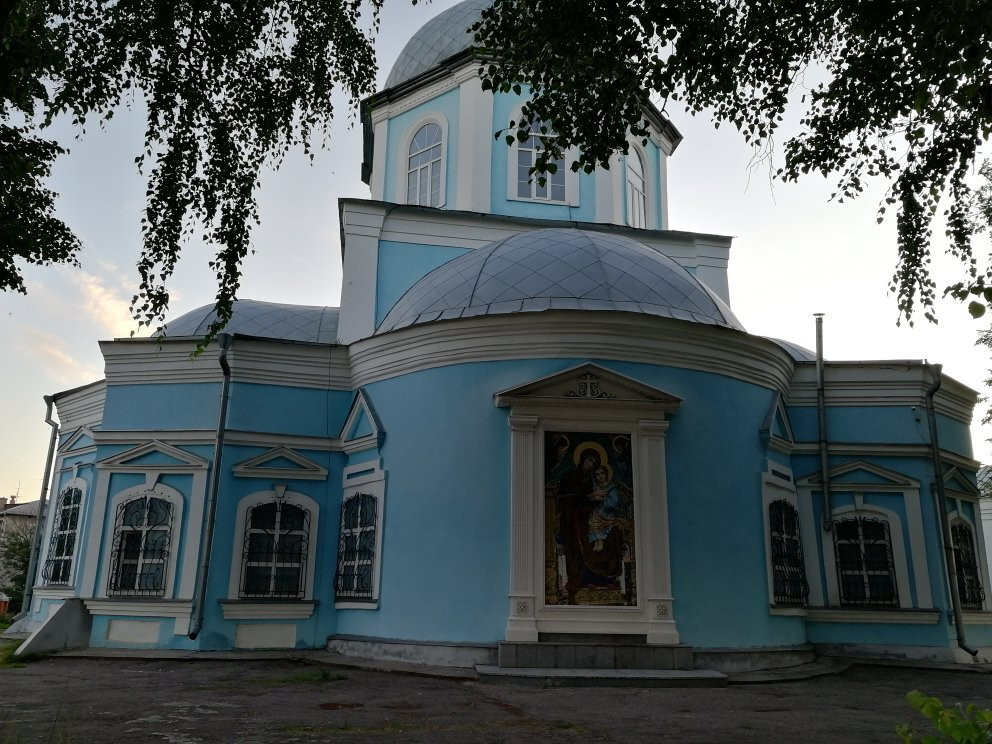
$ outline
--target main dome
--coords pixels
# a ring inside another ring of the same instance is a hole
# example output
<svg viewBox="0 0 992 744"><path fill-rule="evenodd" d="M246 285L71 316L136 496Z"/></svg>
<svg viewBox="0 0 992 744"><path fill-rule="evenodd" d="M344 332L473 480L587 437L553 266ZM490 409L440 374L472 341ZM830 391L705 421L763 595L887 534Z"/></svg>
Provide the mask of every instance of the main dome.
<svg viewBox="0 0 992 744"><path fill-rule="evenodd" d="M491 5L492 0L465 0L434 17L418 30L405 45L393 66L384 86L388 89L407 81L434 67L446 59L473 46L475 37L467 29L480 20L482 11Z"/></svg>
<svg viewBox="0 0 992 744"><path fill-rule="evenodd" d="M726 304L689 272L669 257L635 240L614 234L563 228L551 228L517 234L454 259L423 277L401 297L377 329L376 334L434 321L476 316L552 310L599 310L632 312L745 330Z"/></svg>
<svg viewBox="0 0 992 744"><path fill-rule="evenodd" d="M233 316L222 332L270 339L314 343L337 344L338 308L274 303L246 299L235 301L233 309ZM160 331L167 337L203 337L216 316L213 304L199 307L169 322Z"/></svg>

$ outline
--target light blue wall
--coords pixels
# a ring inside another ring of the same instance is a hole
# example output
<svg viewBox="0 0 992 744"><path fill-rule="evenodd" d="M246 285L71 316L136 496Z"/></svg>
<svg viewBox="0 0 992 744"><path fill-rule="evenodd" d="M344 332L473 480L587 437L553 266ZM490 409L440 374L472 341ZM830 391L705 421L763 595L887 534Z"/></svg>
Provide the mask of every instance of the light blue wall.
<svg viewBox="0 0 992 744"><path fill-rule="evenodd" d="M221 383L158 383L134 385L108 385L102 428L112 430L149 428L155 430L182 429L212 429L216 427Z"/></svg>
<svg viewBox="0 0 992 744"><path fill-rule="evenodd" d="M409 138L415 134L415 130L409 129L419 120L429 114L442 114L447 120L447 136L444 161L446 178L445 203L446 208L453 208L458 187L456 159L459 136L459 102L460 90L455 88L388 120L386 142L384 183L384 200L405 203L405 180L402 186L403 199L396 199L397 176L401 164L408 158Z"/></svg>
<svg viewBox="0 0 992 744"><path fill-rule="evenodd" d="M555 220L595 222L595 175L582 173L568 175L578 178L578 191L579 205L575 207L567 205L541 203L537 201L524 201L507 198L507 171L511 150L503 138L493 141L491 177L492 214ZM499 94L494 96L493 117L493 132L506 129L515 109L529 96L526 89L521 95ZM571 164L566 161L566 168Z"/></svg>
<svg viewBox="0 0 992 744"><path fill-rule="evenodd" d="M376 327L380 324L389 311L408 289L429 272L455 258L468 252L470 248L463 248L403 243L391 241L380 241L378 249L378 266L376 296Z"/></svg>

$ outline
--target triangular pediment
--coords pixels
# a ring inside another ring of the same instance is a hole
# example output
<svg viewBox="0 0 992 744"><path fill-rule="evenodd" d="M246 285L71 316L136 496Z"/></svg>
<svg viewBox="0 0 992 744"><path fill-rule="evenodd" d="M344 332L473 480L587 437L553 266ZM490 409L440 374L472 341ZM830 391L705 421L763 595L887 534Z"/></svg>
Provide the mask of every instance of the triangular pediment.
<svg viewBox="0 0 992 744"><path fill-rule="evenodd" d="M65 453L88 449L95 446L95 441L93 436L93 432L88 426L82 426L74 431L63 437L58 449L59 453Z"/></svg>
<svg viewBox="0 0 992 744"><path fill-rule="evenodd" d="M241 477L284 478L289 479L322 480L326 479L328 472L326 468L301 454L287 447L275 447L237 464L233 468L234 476Z"/></svg>
<svg viewBox="0 0 992 744"><path fill-rule="evenodd" d="M953 467L944 474L944 479L945 491L952 491L965 494L972 497L978 497L980 494L977 488L958 467Z"/></svg>
<svg viewBox="0 0 992 744"><path fill-rule="evenodd" d="M495 394L494 398L497 406L504 407L515 406L555 405L613 407L638 407L665 412L674 412L680 407L681 399L664 391L592 363L586 363L524 384Z"/></svg>
<svg viewBox="0 0 992 744"><path fill-rule="evenodd" d="M896 472L863 460L854 460L831 469L829 475L831 488L871 490L873 487L882 489L901 488L919 488L918 481ZM800 480L798 484L808 486L816 486L822 483L822 475L818 472Z"/></svg>
<svg viewBox="0 0 992 744"><path fill-rule="evenodd" d="M385 432L383 428L370 398L364 389L358 389L341 430L340 439L343 451L350 453L359 452L379 447L384 440Z"/></svg>
<svg viewBox="0 0 992 744"><path fill-rule="evenodd" d="M185 470L205 468L208 464L206 460L173 446L157 441L152 441L117 454L100 461L99 466L120 469L133 469L142 471L151 470Z"/></svg>

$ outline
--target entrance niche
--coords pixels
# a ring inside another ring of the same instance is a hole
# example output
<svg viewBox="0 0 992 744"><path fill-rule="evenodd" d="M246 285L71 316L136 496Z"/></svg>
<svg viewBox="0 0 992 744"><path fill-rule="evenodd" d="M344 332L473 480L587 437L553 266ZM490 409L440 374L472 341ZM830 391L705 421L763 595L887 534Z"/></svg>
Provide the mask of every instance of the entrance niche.
<svg viewBox="0 0 992 744"><path fill-rule="evenodd" d="M640 636L655 644L678 643L671 591L664 439L668 424L665 416L677 410L681 401L670 394L590 363L496 394L496 405L510 409L511 449L511 577L506 641L537 641L540 633L589 633Z"/></svg>

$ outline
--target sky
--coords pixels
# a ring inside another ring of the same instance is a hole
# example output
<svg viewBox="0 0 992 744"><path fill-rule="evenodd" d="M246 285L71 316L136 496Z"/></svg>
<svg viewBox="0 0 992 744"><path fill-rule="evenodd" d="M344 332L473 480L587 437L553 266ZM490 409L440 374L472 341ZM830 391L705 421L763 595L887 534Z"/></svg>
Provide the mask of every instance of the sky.
<svg viewBox="0 0 992 744"><path fill-rule="evenodd" d="M974 321L961 303L944 299L937 304L938 326L918 317L914 325L900 324L895 297L887 291L896 263L895 221L876 222L878 204L885 196L885 182L871 183L865 194L853 202L831 202L832 181L812 175L795 184L771 183L767 161L754 166L754 154L732 128L715 129L709 120L670 106L666 113L685 138L669 162L669 215L672 229L734 236L730 262L731 306L748 331L815 347L814 313L824 312L824 347L827 360L925 359L944 364L944 373L983 393L990 355L974 341L989 321ZM146 184L132 162L142 147L143 121L138 108L118 113L106 127L91 124L83 134L63 121L51 133L72 150L57 162L49 186L59 194L58 212L82 240L81 267L26 267L27 295L0 293L0 348L4 349L5 426L0 429L0 497L18 494L20 503L38 498L49 434L43 396L101 379L104 371L97 341L127 336L137 328L127 309L139 283L135 265L140 249L140 220ZM315 305L337 305L340 298L341 270L337 199L370 196L360 178L361 130L343 97L328 145L311 163L300 151L290 155L278 171L263 174L260 198L261 223L252 236L255 252L245 262L241 298ZM387 1L378 42L380 86L411 31L451 5L455 0L410 5L407 0ZM214 291L208 246L188 244L172 281L171 318L213 301ZM939 288L959 279L958 263L937 253L931 267ZM992 463L992 427L972 427L976 460ZM778 137L781 143L798 120L798 110Z"/></svg>

